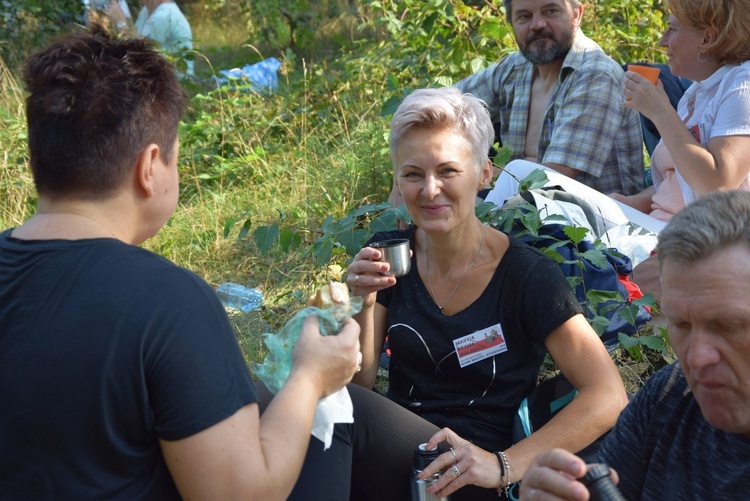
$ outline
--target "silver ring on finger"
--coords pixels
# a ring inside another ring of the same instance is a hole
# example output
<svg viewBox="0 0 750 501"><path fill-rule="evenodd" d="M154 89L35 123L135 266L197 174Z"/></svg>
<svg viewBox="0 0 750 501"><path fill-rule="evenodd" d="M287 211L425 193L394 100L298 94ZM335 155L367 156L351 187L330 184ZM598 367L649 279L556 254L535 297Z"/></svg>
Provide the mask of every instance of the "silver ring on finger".
<svg viewBox="0 0 750 501"><path fill-rule="evenodd" d="M535 488L531 488L528 493L526 499L529 499L527 500L532 501L536 496L536 490Z"/></svg>
<svg viewBox="0 0 750 501"><path fill-rule="evenodd" d="M455 462L457 463L458 461L457 456L454 449L452 447L449 449L453 457Z"/></svg>
<svg viewBox="0 0 750 501"><path fill-rule="evenodd" d="M354 282L356 287L360 287L359 280L359 275L355 275Z"/></svg>
<svg viewBox="0 0 750 501"><path fill-rule="evenodd" d="M461 473L458 468L456 464L455 464L453 465L452 465L451 469L453 472L455 476L455 478L457 478L461 476Z"/></svg>

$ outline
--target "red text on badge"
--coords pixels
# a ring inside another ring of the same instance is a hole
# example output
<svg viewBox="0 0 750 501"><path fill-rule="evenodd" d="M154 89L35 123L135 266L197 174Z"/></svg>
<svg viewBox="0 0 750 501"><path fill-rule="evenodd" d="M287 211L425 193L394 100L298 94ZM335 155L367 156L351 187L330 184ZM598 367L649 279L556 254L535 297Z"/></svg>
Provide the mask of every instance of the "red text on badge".
<svg viewBox="0 0 750 501"><path fill-rule="evenodd" d="M462 368L477 362L508 350L502 331L500 324L495 325L454 340L453 342L458 358L459 363Z"/></svg>

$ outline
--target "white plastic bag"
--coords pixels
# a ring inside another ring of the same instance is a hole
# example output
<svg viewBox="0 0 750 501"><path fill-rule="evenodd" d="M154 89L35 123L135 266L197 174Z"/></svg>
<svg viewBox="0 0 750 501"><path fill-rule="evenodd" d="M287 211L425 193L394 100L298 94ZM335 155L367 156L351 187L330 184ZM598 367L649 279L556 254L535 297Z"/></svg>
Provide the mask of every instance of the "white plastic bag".
<svg viewBox="0 0 750 501"><path fill-rule="evenodd" d="M657 244L658 234L647 230L640 226L630 223L626 223L609 229L602 237L601 241L605 243L608 247L616 248L619 252L629 257L634 267L649 257L651 253Z"/></svg>

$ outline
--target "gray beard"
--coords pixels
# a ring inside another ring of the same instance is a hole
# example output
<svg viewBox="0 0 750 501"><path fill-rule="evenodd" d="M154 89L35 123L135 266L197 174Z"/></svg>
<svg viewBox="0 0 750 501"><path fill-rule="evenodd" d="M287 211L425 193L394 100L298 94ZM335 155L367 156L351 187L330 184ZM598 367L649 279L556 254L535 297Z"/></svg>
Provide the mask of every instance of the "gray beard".
<svg viewBox="0 0 750 501"><path fill-rule="evenodd" d="M562 60L566 57L572 45L573 39L573 33L570 34L559 41L554 41L553 46L549 49L544 49L536 50L530 49L528 44L520 49L521 53L528 61L537 66L544 65L557 61Z"/></svg>

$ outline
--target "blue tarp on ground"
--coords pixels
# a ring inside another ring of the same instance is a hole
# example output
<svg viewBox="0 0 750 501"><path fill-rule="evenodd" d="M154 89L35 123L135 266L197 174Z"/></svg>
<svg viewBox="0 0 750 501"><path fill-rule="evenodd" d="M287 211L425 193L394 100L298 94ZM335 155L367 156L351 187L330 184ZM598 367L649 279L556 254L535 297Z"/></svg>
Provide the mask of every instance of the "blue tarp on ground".
<svg viewBox="0 0 750 501"><path fill-rule="evenodd" d="M279 60L272 57L260 62L247 65L241 68L235 68L228 70L220 70L219 73L223 76L216 78L218 85L230 85L236 88L245 88L259 92L272 93L278 89L278 81L277 72L281 65Z"/></svg>

